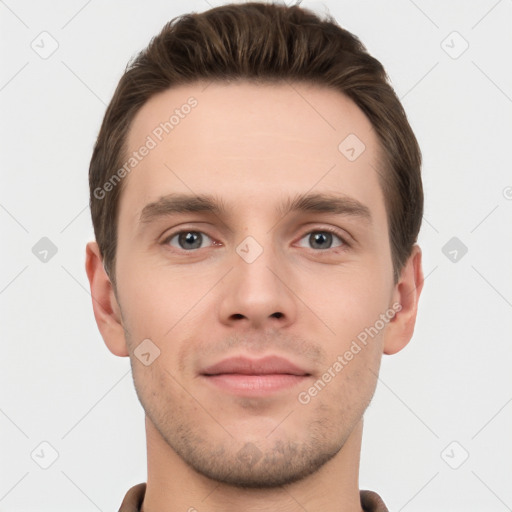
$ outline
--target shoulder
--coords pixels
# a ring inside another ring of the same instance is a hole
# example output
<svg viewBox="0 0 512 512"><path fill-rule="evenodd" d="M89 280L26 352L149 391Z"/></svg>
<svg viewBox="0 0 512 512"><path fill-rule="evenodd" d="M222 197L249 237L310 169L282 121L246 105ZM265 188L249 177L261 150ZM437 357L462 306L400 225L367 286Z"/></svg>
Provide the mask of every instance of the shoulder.
<svg viewBox="0 0 512 512"><path fill-rule="evenodd" d="M144 499L146 488L146 483L140 483L130 488L126 494L120 507L118 512L139 512L141 506Z"/></svg>
<svg viewBox="0 0 512 512"><path fill-rule="evenodd" d="M389 512L388 509L380 496L376 492L368 490L361 490L360 493L361 506L365 512Z"/></svg>

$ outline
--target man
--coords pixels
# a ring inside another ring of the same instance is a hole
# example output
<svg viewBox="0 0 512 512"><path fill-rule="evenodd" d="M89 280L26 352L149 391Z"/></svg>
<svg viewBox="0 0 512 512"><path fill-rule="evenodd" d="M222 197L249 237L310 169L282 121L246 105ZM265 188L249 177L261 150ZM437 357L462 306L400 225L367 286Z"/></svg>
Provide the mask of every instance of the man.
<svg viewBox="0 0 512 512"><path fill-rule="evenodd" d="M174 19L127 68L107 110L92 157L90 169L91 208L96 240L87 245L86 262L96 322L111 353L130 357L135 387L146 416L148 480L129 489L121 506L122 512L227 511L387 511L378 493L359 490L358 478L363 416L375 390L382 355L399 352L412 337L423 280L420 249L416 243L423 207L419 146L381 65L352 34L298 6L249 3L228 5Z"/></svg>

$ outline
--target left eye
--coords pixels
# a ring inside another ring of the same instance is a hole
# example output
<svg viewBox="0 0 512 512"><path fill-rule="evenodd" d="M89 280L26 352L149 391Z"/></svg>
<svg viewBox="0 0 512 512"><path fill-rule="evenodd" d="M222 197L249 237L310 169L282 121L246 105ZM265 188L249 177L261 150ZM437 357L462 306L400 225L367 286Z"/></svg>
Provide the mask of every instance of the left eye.
<svg viewBox="0 0 512 512"><path fill-rule="evenodd" d="M207 235L201 232L195 231L183 231L168 238L165 243L183 250L192 250L202 248L202 243L205 241L209 241L209 245L214 241Z"/></svg>
<svg viewBox="0 0 512 512"><path fill-rule="evenodd" d="M320 231L314 231L309 233L300 240L298 244L302 247L306 247L301 242L305 240L305 244L310 244L310 247L323 250L341 246L345 244L344 240L337 235L328 231ZM333 240L336 243L333 246Z"/></svg>

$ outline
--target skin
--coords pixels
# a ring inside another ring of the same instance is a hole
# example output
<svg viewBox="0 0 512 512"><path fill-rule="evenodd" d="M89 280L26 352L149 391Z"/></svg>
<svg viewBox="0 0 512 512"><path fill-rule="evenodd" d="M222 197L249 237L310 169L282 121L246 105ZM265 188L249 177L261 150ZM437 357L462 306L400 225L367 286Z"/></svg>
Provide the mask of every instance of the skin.
<svg viewBox="0 0 512 512"><path fill-rule="evenodd" d="M297 84L257 85L243 82L200 84L172 88L151 98L137 114L128 137L128 148L135 151L161 122L192 95L199 103L124 179L118 222L116 291L105 273L97 243L88 243L86 266L97 324L109 350L119 357L130 357L136 391L146 413L148 480L143 508L144 512L197 510L248 511L360 511L358 478L363 416L375 389L382 353L393 354L402 349L412 337L423 280L420 249L416 244L395 285L384 198L378 179L380 146L370 122L351 100L335 91L316 85ZM242 396L218 389L199 374L202 369L231 355L258 356L280 354L310 373L301 383L264 396ZM358 216L299 211L281 215L275 209L288 199L304 193L322 193L355 199L370 209L371 223ZM144 224L139 222L143 207L170 193L212 194L225 204L225 213L198 212L166 215ZM299 393L308 390L367 327L371 326L395 303L402 308L344 367L306 405L298 400ZM357 159L351 162L337 149L341 141L352 132L367 146ZM161 352L147 367L134 354L136 347L148 338ZM250 264L235 249L250 235L264 251ZM176 235L181 230L204 233L197 249L184 249ZM327 227L338 231L342 238L321 238Z"/></svg>

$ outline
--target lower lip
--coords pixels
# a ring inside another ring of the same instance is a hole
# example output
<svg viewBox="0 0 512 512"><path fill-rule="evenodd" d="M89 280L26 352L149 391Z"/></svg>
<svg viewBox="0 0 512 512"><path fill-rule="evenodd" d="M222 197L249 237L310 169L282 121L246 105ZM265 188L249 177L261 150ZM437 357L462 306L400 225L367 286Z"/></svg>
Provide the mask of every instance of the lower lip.
<svg viewBox="0 0 512 512"><path fill-rule="evenodd" d="M244 374L221 374L217 375L202 375L205 379L217 387L223 390L234 394L246 396L263 396L267 395L291 388L304 383L308 376L304 375L278 374L248 375Z"/></svg>

